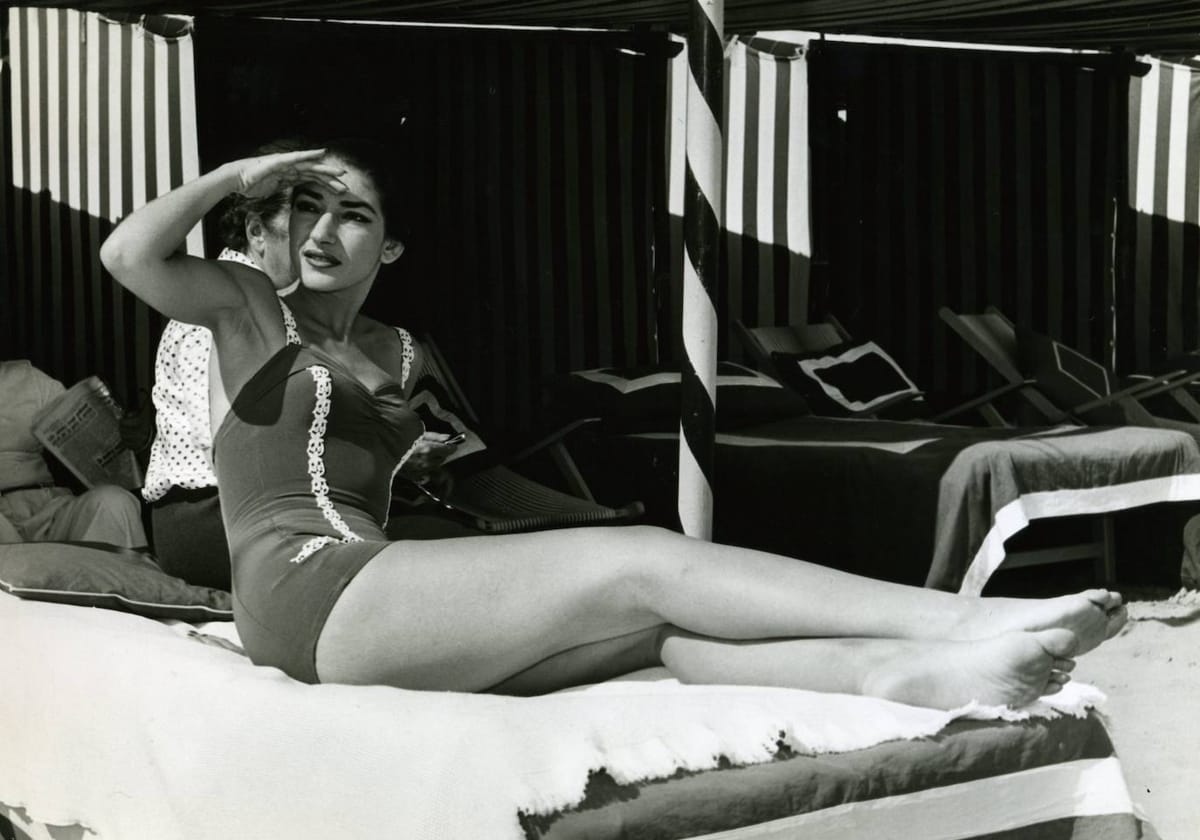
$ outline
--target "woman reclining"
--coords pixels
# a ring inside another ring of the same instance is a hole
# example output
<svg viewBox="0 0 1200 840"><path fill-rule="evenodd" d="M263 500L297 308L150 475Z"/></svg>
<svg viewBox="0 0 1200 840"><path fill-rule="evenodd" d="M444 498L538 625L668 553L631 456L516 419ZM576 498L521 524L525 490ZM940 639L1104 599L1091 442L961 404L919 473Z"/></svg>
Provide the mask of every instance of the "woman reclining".
<svg viewBox="0 0 1200 840"><path fill-rule="evenodd" d="M405 360L395 332L359 313L382 267L402 257L402 202L408 201L392 151L351 139L313 150L234 160L151 202L126 218L102 246L101 259L121 284L164 315L212 329L230 407L215 433L215 464L232 558L235 617L244 648L256 663L275 666L302 681L389 685L412 689L541 693L663 663L680 681L769 685L871 695L917 705L950 708L969 702L1019 705L1062 688L1077 656L1111 636L1125 620L1120 595L1099 589L1047 600L975 598L876 581L768 553L698 541L667 530L637 526L564 530L468 539L389 542L383 534L392 477L422 433L421 423L398 392ZM175 253L189 230L227 193L266 194L293 183L290 238L301 286L283 302L265 274L236 263L211 262Z"/></svg>

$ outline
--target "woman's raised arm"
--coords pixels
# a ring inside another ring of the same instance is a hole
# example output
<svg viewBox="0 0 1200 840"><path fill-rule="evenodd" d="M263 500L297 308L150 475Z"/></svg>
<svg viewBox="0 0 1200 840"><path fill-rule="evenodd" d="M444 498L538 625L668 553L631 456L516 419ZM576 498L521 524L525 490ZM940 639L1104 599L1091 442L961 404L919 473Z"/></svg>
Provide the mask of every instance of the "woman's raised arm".
<svg viewBox="0 0 1200 840"><path fill-rule="evenodd" d="M227 163L141 207L122 221L104 242L100 252L101 261L118 282L143 301L166 316L191 323L211 326L220 318L220 312L244 305L244 293L234 278L221 264L178 253L189 231L225 196L235 191L251 196L265 195L299 180L318 180L335 189L345 189L337 179L340 170L319 162L324 150L319 149L250 158Z"/></svg>

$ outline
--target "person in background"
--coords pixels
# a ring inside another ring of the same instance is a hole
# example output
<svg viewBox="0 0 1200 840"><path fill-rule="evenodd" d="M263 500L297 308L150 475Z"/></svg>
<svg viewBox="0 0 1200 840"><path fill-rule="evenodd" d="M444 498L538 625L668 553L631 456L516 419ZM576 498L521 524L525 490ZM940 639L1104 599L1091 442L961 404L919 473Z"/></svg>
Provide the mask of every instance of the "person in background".
<svg viewBox="0 0 1200 840"><path fill-rule="evenodd" d="M67 487L57 486L44 455L44 448L33 433L34 420L43 408L65 391L64 385L26 360L0 361L0 475L0 543L56 541L80 541L104 543L129 548L145 548L147 541L141 518L141 505L135 494L114 485L101 485L77 494Z"/></svg>
<svg viewBox="0 0 1200 840"><path fill-rule="evenodd" d="M217 482L212 463L210 376L220 372L209 329L171 319L163 330L156 353L154 386L150 395L155 409L155 433L141 495L150 506L154 553L164 571L197 585L229 590L230 586L229 555L219 506ZM252 199L235 193L228 198L218 224L225 247L217 259L239 263L266 274L279 294L287 293L293 281L288 235L290 190ZM295 147L285 141L261 147L260 152L284 151Z"/></svg>

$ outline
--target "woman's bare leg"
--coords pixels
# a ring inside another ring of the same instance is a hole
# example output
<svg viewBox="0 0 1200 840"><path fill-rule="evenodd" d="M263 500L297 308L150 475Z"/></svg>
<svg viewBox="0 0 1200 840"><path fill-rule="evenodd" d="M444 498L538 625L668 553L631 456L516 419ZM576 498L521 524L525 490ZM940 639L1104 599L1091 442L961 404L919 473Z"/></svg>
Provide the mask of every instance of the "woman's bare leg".
<svg viewBox="0 0 1200 840"><path fill-rule="evenodd" d="M1076 643L1074 634L1061 628L1033 632L1011 631L989 639L966 641L879 639L795 639L737 642L712 639L672 630L665 633L660 655L670 672L684 682L783 686L819 691L865 695L934 708L953 709L974 701L989 705L1024 705L1043 695L1055 693L1069 680Z"/></svg>
<svg viewBox="0 0 1200 840"><path fill-rule="evenodd" d="M415 688L478 690L493 686L563 651L668 624L714 639L739 640L799 637L874 637L900 639L982 639L1011 630L1063 627L1075 633L1080 651L1102 640L1120 599L1102 590L1050 601L991 601L881 582L774 555L693 540L660 529L625 526L490 537L485 545L455 540L392 544L373 560L346 589L332 611L317 649L317 671L326 681L389 684Z"/></svg>
<svg viewBox="0 0 1200 840"><path fill-rule="evenodd" d="M1040 696L1059 692L1073 670L1074 634L1061 629L1026 632L1014 631L983 641L921 641L878 639L793 639L758 641L731 641L707 638L666 626L565 650L488 689L494 693L525 695L540 694L584 683L600 681L651 666L665 664L673 676L684 682L779 686L873 696L911 704L950 709L975 701L991 705L1023 705Z"/></svg>
<svg viewBox="0 0 1200 840"><path fill-rule="evenodd" d="M529 696L543 694L562 689L606 680L640 670L663 665L661 650L667 627L659 626L613 638L577 646L553 655L487 689L489 693Z"/></svg>

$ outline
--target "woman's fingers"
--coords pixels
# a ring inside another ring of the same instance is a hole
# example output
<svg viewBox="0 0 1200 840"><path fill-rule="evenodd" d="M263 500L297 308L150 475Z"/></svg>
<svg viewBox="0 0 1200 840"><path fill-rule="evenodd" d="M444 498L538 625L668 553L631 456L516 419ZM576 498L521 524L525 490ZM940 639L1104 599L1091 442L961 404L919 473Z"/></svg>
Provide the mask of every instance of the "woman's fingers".
<svg viewBox="0 0 1200 840"><path fill-rule="evenodd" d="M242 193L251 196L261 196L302 181L314 181L335 192L343 192L348 188L339 178L346 170L342 167L323 162L324 149L312 149L280 153L249 159L244 164L239 175Z"/></svg>

